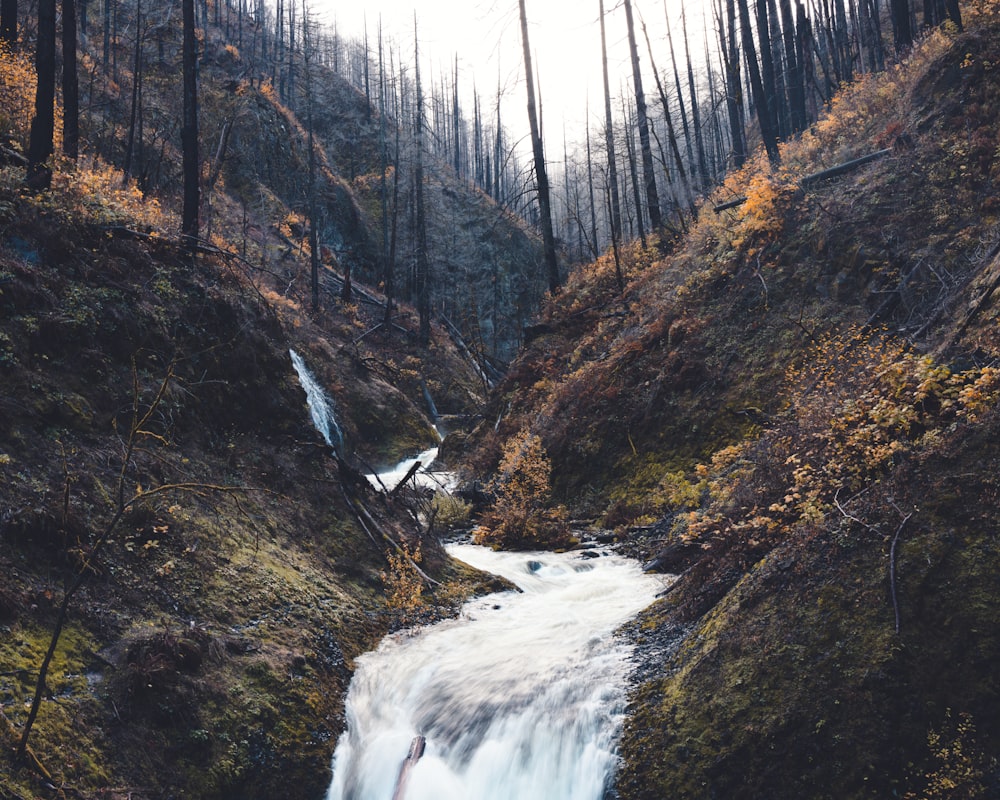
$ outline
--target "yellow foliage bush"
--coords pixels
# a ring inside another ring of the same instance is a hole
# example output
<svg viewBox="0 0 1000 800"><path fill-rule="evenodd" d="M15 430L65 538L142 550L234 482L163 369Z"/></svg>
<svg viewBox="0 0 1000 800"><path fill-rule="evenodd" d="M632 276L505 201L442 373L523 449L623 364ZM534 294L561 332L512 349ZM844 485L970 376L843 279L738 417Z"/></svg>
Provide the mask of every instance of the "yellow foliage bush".
<svg viewBox="0 0 1000 800"><path fill-rule="evenodd" d="M955 370L887 335L854 328L819 342L805 357L802 365L787 371L790 405L758 440L718 451L708 464L699 465L690 479L674 473L664 479L671 506L681 512L676 518L675 533L685 541L703 541L715 536L739 537L751 544L797 525L817 526L827 522L831 513L840 518L843 504L883 476L903 457L943 445L945 434L957 425L972 424L1000 402L1000 369L990 366ZM694 490L700 491L700 506Z"/></svg>
<svg viewBox="0 0 1000 800"><path fill-rule="evenodd" d="M568 545L570 541L565 509L561 507L549 508L551 465L540 438L525 429L505 443L498 472L490 487L495 497L495 503L484 515L473 537L479 544L513 549L556 548Z"/></svg>
<svg viewBox="0 0 1000 800"><path fill-rule="evenodd" d="M36 73L30 57L25 52L12 52L6 44L0 42L0 142L22 150L26 149L30 124L34 111L34 100L36 81Z"/></svg>
<svg viewBox="0 0 1000 800"><path fill-rule="evenodd" d="M988 796L984 778L996 767L995 759L988 759L979 748L974 721L969 714L961 714L957 722L953 721L950 709L946 714L944 727L939 731L931 730L928 734L928 746L936 767L924 776L926 783L920 793L908 792L903 800L971 800Z"/></svg>
<svg viewBox="0 0 1000 800"><path fill-rule="evenodd" d="M412 553L404 544L402 552L390 552L387 557L389 564L389 570L380 574L386 590L388 607L394 610L404 612L411 612L426 605L422 596L423 588L423 580L415 565L423 559L419 544Z"/></svg>

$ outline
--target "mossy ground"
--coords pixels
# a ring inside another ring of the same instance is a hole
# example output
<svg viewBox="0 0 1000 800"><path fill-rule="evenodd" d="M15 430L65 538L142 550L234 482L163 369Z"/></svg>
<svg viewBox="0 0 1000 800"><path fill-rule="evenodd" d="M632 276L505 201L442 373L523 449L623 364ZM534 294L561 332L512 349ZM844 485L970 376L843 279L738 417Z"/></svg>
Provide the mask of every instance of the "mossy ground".
<svg viewBox="0 0 1000 800"><path fill-rule="evenodd" d="M19 736L63 590L82 567L88 576L72 603L28 746L51 777L12 762L7 745L0 756L0 793L7 797L62 796L304 798L321 796L329 780L330 757L344 723L342 704L354 660L401 620L385 601L386 542L361 530L344 497L344 479L386 531L412 548L423 533L398 500L378 499L349 469L346 474L314 430L287 349L297 349L333 397L355 470L388 463L434 444L435 436L424 408L423 384L447 413L468 414L473 407L475 378L438 331L430 360L404 335L354 340L377 321L363 309L330 302L324 313L310 318L296 296L279 295L223 257L201 256L192 262L169 236L170 217L154 207L146 228L147 201L127 193L114 208L81 199L79 184L94 180L87 171L62 176L48 196L22 196L14 169L0 170L0 549L0 699L5 745ZM455 567L428 540L426 568L445 582L429 603L446 611L480 584L481 577ZM97 543L117 507L119 488L135 501L98 551ZM130 430L153 404L129 462L122 463Z"/></svg>
<svg viewBox="0 0 1000 800"><path fill-rule="evenodd" d="M553 487L575 516L596 518L646 557L657 556L684 576L639 625L641 668L624 738L617 794L622 798L819 798L934 797L951 744L929 745L929 737L971 714L976 738L963 744L974 756L964 778L957 758L948 766L969 796L993 797L999 792L995 622L1000 596L997 591L996 390L991 388L983 413L951 414L977 391L971 383L994 369L1000 354L995 301L999 166L995 141L1000 95L986 75L1000 59L1000 23L986 3L969 11L967 30L930 33L899 67L844 88L811 131L784 145L779 168L759 155L706 201L686 238L623 250L628 287L617 293L610 253L577 273L549 306L473 439L469 463L478 471L491 467L506 441L524 428L540 436L553 465ZM801 177L880 148L892 154L850 175L802 188ZM900 627L896 634L889 555L898 529L895 565ZM878 388L887 375L917 376L907 387ZM713 204L743 195L745 204L716 214Z"/></svg>

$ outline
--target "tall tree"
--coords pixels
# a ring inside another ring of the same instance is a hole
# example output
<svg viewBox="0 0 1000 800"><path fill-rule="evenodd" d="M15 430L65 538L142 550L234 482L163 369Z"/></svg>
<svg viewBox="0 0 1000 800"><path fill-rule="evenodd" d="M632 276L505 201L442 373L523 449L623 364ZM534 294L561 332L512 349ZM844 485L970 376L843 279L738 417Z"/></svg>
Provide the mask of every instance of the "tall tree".
<svg viewBox="0 0 1000 800"><path fill-rule="evenodd" d="M17 22L18 0L0 0L0 41L5 42L11 49L17 44Z"/></svg>
<svg viewBox="0 0 1000 800"><path fill-rule="evenodd" d="M739 168L745 163L747 152L744 121L743 82L741 76L741 61L736 22L735 0L726 0L726 23L723 29L721 18L721 0L719 32L724 56L726 80L727 113L730 130L733 166Z"/></svg>
<svg viewBox="0 0 1000 800"><path fill-rule="evenodd" d="M909 0L890 0L891 17L894 34L895 46L897 53L901 53L909 48L913 42L913 36L911 24Z"/></svg>
<svg viewBox="0 0 1000 800"><path fill-rule="evenodd" d="M452 114L453 136L453 153L454 159L453 164L456 176L461 178L462 172L462 158L460 112L458 85L458 56L456 52L454 63L453 79Z"/></svg>
<svg viewBox="0 0 1000 800"><path fill-rule="evenodd" d="M423 157L424 101L419 61L419 40L417 32L417 19L414 13L414 51L416 102L415 117L415 141L416 150L414 172L414 178L416 218L416 261L415 288L419 319L419 340L422 346L429 346L430 339L429 264L424 195L424 184Z"/></svg>
<svg viewBox="0 0 1000 800"><path fill-rule="evenodd" d="M786 81L790 113L790 120L792 131L797 132L804 130L807 124L803 72L796 46L796 35L794 21L792 14L791 0L779 0L782 21L784 52L786 68ZM868 0L862 0L866 5Z"/></svg>
<svg viewBox="0 0 1000 800"><path fill-rule="evenodd" d="M132 174L134 160L136 148L136 135L141 126L142 108L143 62L142 56L145 22L143 18L141 0L136 0L134 25L135 33L130 120L123 169L123 183L127 184ZM138 139L141 150L142 136L140 132Z"/></svg>
<svg viewBox="0 0 1000 800"><path fill-rule="evenodd" d="M192 246L199 233L200 179L200 170L198 140L198 100L197 59L194 0L182 0L182 15L183 37L182 42L183 102L181 135L182 143L183 197L182 222L182 232Z"/></svg>
<svg viewBox="0 0 1000 800"><path fill-rule="evenodd" d="M673 43L669 17L666 0L664 0L664 11L668 44L674 76L675 88L683 132L688 163L693 165L694 159L692 145L692 138L681 84L680 73L677 66L676 53Z"/></svg>
<svg viewBox="0 0 1000 800"><path fill-rule="evenodd" d="M652 154L646 104L643 88L631 0L624 0L635 96L637 125L639 132L640 148L643 167L643 179L650 224L654 231L662 227L662 221L657 190Z"/></svg>
<svg viewBox="0 0 1000 800"><path fill-rule="evenodd" d="M739 12L743 47L763 142L768 156L772 163L777 163L780 159L777 143L777 133L772 123L772 118L767 106L767 102L757 59L747 0L737 0Z"/></svg>
<svg viewBox="0 0 1000 800"><path fill-rule="evenodd" d="M651 68L663 110L664 120L667 126L668 144L673 155L676 172L681 181L686 200L693 218L697 212L694 201L694 197L678 144L668 99L653 57L653 51L645 24L643 22L643 31L651 64Z"/></svg>
<svg viewBox="0 0 1000 800"><path fill-rule="evenodd" d="M696 89L694 71L690 52L688 34L686 23L686 8L682 8L682 34L684 41L692 119L697 157L698 168L702 186L709 186L709 178L698 98Z"/></svg>
<svg viewBox="0 0 1000 800"><path fill-rule="evenodd" d="M380 15L378 34L379 68L379 91L382 222L383 289L386 297L386 305L382 324L386 331L391 330L391 324L394 299L394 268L396 230L399 178L399 149L400 123L395 124L396 146L393 191L392 229L390 237L387 177L389 161L387 134L387 110L386 95L387 91L383 43L382 19Z"/></svg>
<svg viewBox="0 0 1000 800"><path fill-rule="evenodd" d="M647 244L643 212L642 195L633 138L633 121L630 107L626 109L624 92L622 95L622 113L624 121L624 138L627 158L632 184L635 207L635 218L636 228L642 247L645 248Z"/></svg>
<svg viewBox="0 0 1000 800"><path fill-rule="evenodd" d="M112 27L112 0L103 0L103 34L102 57L102 64L105 70L108 70L110 62L110 46Z"/></svg>
<svg viewBox="0 0 1000 800"><path fill-rule="evenodd" d="M79 94L77 64L77 21L76 0L62 0L63 29L62 34L62 53L63 57L62 72L63 106L63 151L67 157L74 160L78 158L79 144Z"/></svg>
<svg viewBox="0 0 1000 800"><path fill-rule="evenodd" d="M590 248L592 256L595 260L599 254L597 225L594 186L590 132L589 116L589 100L588 102L586 141L588 188L591 221Z"/></svg>
<svg viewBox="0 0 1000 800"><path fill-rule="evenodd" d="M608 187L610 203L611 227L611 234L613 249L616 255L616 274L620 291L624 290L624 281L617 258L617 249L622 229L621 206L618 185L617 162L615 153L613 119L612 113L607 54L605 16L603 0L599 0L599 13L602 55L602 66L605 112L605 136L608 164Z"/></svg>
<svg viewBox="0 0 1000 800"><path fill-rule="evenodd" d="M549 289L553 295L559 291L560 282L551 214L550 189L545 163L544 151L537 114L534 81L525 4L525 0L519 0L519 6L527 95L527 107L534 162L538 203Z"/></svg>
<svg viewBox="0 0 1000 800"><path fill-rule="evenodd" d="M313 311L318 311L320 306L319 278L320 266L320 251L318 231L319 224L316 155L314 124L313 67L313 47L311 38L309 9L306 4L306 0L302 0L302 38L306 112L307 138L309 231L311 304ZM349 267L346 267L343 288L343 298L345 303L351 302L351 287Z"/></svg>
<svg viewBox="0 0 1000 800"><path fill-rule="evenodd" d="M48 162L54 150L54 113L56 57L56 0L38 0L38 27L36 45L36 74L37 78L34 115L30 130L26 184L36 191L50 188L52 175Z"/></svg>
<svg viewBox="0 0 1000 800"><path fill-rule="evenodd" d="M767 117L769 129L776 141L780 136L774 63L773 59L766 0L755 0L756 22L759 46L759 55L761 84L760 91L754 88L754 96L759 118L762 113ZM769 156L772 151L768 148ZM761 123L763 136L763 123ZM751 67L751 79L753 70Z"/></svg>

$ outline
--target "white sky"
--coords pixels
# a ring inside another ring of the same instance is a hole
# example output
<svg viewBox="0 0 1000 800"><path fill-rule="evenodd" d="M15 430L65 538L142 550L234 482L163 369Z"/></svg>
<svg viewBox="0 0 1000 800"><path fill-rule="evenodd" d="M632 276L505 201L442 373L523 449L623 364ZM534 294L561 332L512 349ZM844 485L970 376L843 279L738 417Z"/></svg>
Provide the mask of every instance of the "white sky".
<svg viewBox="0 0 1000 800"><path fill-rule="evenodd" d="M435 80L444 72L451 73L454 56L458 54L460 93L470 99L473 77L488 109L495 94L499 72L505 89L504 124L513 135L524 135L528 129L524 84L521 74L522 50L517 0L352 0L321 0L317 7L330 24L335 16L341 36L362 38L366 19L371 43L375 42L380 14L385 35L400 44L407 57L412 59L413 13L418 15L422 68L429 68ZM542 98L547 160L557 160L561 154L563 121L567 127L570 144L583 141L588 93L593 131L604 117L597 0L526 0L530 40ZM664 29L664 0L633 0L644 85L648 105L656 101L656 90L639 21L640 14L647 21L659 71L670 69ZM616 96L621 85L631 92L631 67L628 52L624 9L615 7L619 0L605 0L611 91ZM693 57L700 62L704 47L701 30L702 0L688 1L689 28ZM676 48L683 53L680 32L680 0L667 0ZM466 112L471 118L471 100L466 103Z"/></svg>

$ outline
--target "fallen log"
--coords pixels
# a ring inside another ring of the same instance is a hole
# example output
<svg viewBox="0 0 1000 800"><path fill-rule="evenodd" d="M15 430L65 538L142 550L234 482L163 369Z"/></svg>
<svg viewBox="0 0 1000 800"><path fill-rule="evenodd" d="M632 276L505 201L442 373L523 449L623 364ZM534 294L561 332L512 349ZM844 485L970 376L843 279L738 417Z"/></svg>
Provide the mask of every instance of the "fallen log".
<svg viewBox="0 0 1000 800"><path fill-rule="evenodd" d="M426 741L424 736L418 735L412 741L407 755L401 766L395 789L391 800L404 800L405 790L409 774L413 767L420 759L425 752Z"/></svg>
<svg viewBox="0 0 1000 800"><path fill-rule="evenodd" d="M893 152L892 148L887 148L849 161L821 171L813 173L802 178L799 182L800 186L804 188L823 180L844 174L888 155Z"/></svg>
<svg viewBox="0 0 1000 800"><path fill-rule="evenodd" d="M745 196L741 196L732 200L713 207L713 211L717 213L737 207L745 203L749 199Z"/></svg>
<svg viewBox="0 0 1000 800"><path fill-rule="evenodd" d="M798 183L801 188L806 188L821 181L847 173L888 155L893 152L892 148L887 148L866 155L805 176ZM717 213L735 208L747 202L747 196L742 196L713 207L713 211Z"/></svg>

